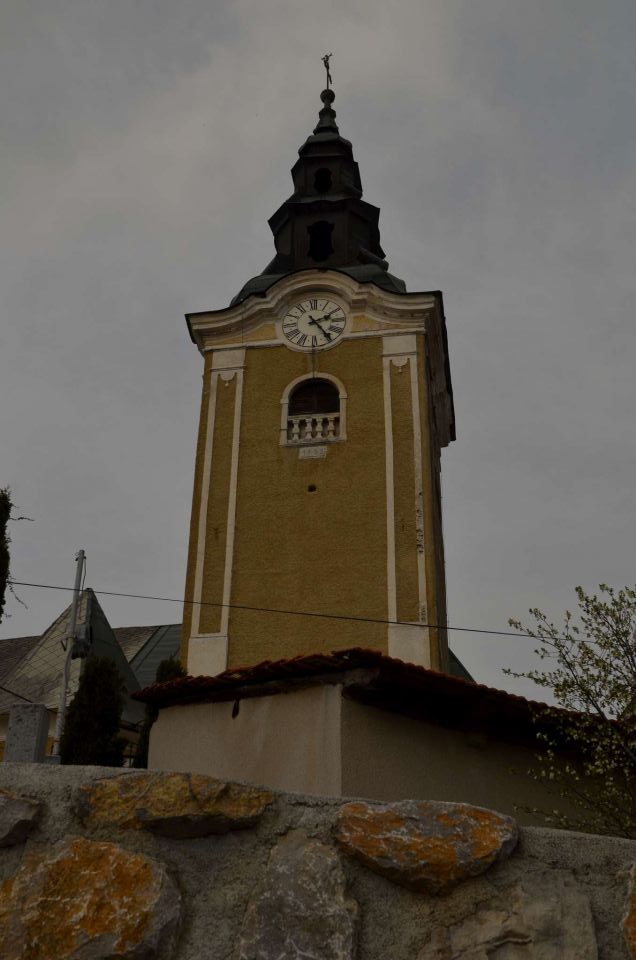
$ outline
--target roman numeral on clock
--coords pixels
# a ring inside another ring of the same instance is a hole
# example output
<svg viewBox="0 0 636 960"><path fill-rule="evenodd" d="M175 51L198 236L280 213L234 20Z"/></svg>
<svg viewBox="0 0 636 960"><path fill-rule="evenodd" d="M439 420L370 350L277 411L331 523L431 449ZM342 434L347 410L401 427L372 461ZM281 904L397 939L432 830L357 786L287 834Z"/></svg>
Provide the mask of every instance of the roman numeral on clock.
<svg viewBox="0 0 636 960"><path fill-rule="evenodd" d="M288 344L303 350L315 350L335 346L344 333L347 322L344 308L328 298L316 296L306 298L302 301L288 306L287 312L283 317L279 331Z"/></svg>

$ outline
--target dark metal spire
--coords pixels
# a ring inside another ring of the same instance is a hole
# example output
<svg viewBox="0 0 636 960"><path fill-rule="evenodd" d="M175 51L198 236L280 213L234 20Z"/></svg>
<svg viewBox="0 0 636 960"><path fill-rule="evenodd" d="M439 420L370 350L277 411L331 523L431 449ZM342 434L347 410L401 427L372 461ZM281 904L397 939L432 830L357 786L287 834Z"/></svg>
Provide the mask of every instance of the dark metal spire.
<svg viewBox="0 0 636 960"><path fill-rule="evenodd" d="M333 89L327 88L322 91L320 95L323 105L319 113L319 120L317 125L313 131L315 135L328 133L338 135L339 131L336 121L336 113L332 106L335 96Z"/></svg>
<svg viewBox="0 0 636 960"><path fill-rule="evenodd" d="M388 272L388 266L381 246L378 223L379 209L363 200L359 169L353 155L351 143L340 135L333 106L335 97L329 65L330 53L322 58L327 74L327 85L320 95L322 103L317 126L298 151L299 157L292 170L294 191L269 220L276 247L276 255L260 275L249 280L232 302L239 302L252 294L261 293L283 276L294 271L316 267L340 270L363 282L371 282L382 288L398 293L406 291L403 281Z"/></svg>
<svg viewBox="0 0 636 960"><path fill-rule="evenodd" d="M334 54L330 53L325 55L321 58L326 71L326 88L322 91L320 95L323 105L319 113L319 121L313 132L315 135L328 133L338 135L339 131L336 122L336 113L332 106L335 96L333 91L330 86L333 82L332 76L330 70L330 59Z"/></svg>

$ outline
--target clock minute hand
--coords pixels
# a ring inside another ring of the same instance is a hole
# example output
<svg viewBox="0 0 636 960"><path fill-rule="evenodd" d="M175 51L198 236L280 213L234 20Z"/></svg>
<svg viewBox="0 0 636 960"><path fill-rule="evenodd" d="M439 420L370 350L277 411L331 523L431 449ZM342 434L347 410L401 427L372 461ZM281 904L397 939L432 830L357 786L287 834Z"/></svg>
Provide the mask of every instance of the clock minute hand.
<svg viewBox="0 0 636 960"><path fill-rule="evenodd" d="M311 324L317 326L328 341L331 341L332 338L329 332L325 330L322 326L320 321L311 317L310 317L308 321ZM320 319L325 319L324 317Z"/></svg>

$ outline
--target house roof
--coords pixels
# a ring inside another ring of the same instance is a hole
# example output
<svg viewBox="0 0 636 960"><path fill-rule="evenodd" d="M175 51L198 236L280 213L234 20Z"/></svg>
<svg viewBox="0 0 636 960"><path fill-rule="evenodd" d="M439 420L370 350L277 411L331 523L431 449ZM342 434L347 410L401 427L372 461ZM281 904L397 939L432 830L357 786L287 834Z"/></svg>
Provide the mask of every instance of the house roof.
<svg viewBox="0 0 636 960"><path fill-rule="evenodd" d="M144 643L138 647L134 655L129 658L131 667L141 686L153 683L155 679L158 666L162 661L179 655L182 624L172 624L148 628L151 632ZM114 634L118 635L119 630L115 629Z"/></svg>
<svg viewBox="0 0 636 960"><path fill-rule="evenodd" d="M0 711L8 709L8 705L21 699L33 699L34 694L47 697L46 703L52 706L58 689L64 656L62 642L68 632L69 606L42 635L0 639L0 685L7 689L0 691ZM138 682L132 686L144 686L153 682L160 661L179 654L181 624L135 626L111 628L93 593L91 606L98 621L97 633L111 646L120 648L113 654L120 663L120 670L127 675L130 686L131 670ZM81 605L79 620L80 624L86 615L85 607ZM113 635L117 643L113 645Z"/></svg>
<svg viewBox="0 0 636 960"><path fill-rule="evenodd" d="M0 694L0 713L6 713L14 703L24 700L43 704L52 711L58 707L70 625L71 609L70 604L40 637L28 639L20 656L9 647L13 661L2 676ZM122 677L128 694L137 689L139 684L117 640L93 591L86 588L80 595L78 606L77 625L83 628L90 639L92 652L97 656L106 657L115 663ZM141 707L127 700L124 707L124 719L131 722L141 719ZM80 660L71 660L69 683L69 692L73 694L79 681Z"/></svg>
<svg viewBox="0 0 636 960"><path fill-rule="evenodd" d="M150 638L159 627L155 625L150 626L112 627L113 631L126 658L130 662L138 652Z"/></svg>
<svg viewBox="0 0 636 960"><path fill-rule="evenodd" d="M40 636L25 636L27 637L10 638L0 639L0 681L33 649L40 639Z"/></svg>
<svg viewBox="0 0 636 960"><path fill-rule="evenodd" d="M344 697L369 705L447 727L496 734L498 739L536 743L536 712L550 709L546 705L465 679L394 659L372 650L355 648L273 662L266 661L254 666L230 670L213 677L188 677L154 685L135 693L133 697L160 708L181 705L229 700L287 692L292 688L321 684L342 683Z"/></svg>

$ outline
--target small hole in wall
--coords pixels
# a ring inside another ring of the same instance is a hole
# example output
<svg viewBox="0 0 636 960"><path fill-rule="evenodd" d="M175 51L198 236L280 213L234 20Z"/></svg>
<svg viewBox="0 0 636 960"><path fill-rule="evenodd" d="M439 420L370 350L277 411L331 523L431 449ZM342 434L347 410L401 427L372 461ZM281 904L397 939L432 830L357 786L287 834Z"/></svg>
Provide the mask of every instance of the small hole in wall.
<svg viewBox="0 0 636 960"><path fill-rule="evenodd" d="M310 492L315 492L317 488L315 484L310 484L307 489L309 493Z"/></svg>

